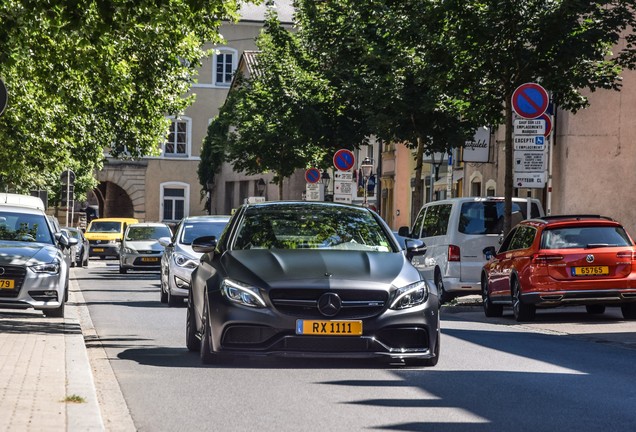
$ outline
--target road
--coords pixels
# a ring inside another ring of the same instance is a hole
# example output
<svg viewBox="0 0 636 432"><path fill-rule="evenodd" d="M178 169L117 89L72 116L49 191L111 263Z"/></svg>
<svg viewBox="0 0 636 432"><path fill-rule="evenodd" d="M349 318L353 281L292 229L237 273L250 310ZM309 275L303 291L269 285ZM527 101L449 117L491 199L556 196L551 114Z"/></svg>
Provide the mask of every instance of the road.
<svg viewBox="0 0 636 432"><path fill-rule="evenodd" d="M115 261L91 261L88 269L75 269L75 276L88 306L98 340L88 343L104 349L133 420L135 430L146 431L203 430L226 431L348 431L363 430L479 432L484 431L570 431L633 430L636 423L636 348L621 340L636 337L635 326L620 319L620 311L612 311L600 318L587 316L583 310L568 309L539 316L536 324L518 325L509 317L486 321L478 308L443 311L441 359L437 367L423 369L399 367L376 362L261 359L236 359L222 366L201 366L197 355L184 348L185 307L170 308L160 303L158 273L134 273L120 275ZM600 335L618 333L614 341ZM566 335L575 328L579 329L576 336Z"/></svg>

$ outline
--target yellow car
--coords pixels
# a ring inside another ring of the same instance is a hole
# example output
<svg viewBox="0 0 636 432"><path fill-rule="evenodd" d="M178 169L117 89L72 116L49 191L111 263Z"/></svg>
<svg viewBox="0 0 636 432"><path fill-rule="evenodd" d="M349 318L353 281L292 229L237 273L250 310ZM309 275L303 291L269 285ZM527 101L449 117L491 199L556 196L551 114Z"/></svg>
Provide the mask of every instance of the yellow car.
<svg viewBox="0 0 636 432"><path fill-rule="evenodd" d="M118 258L119 256L121 243L126 229L129 224L138 223L138 220L134 218L99 218L91 221L84 235L88 240L90 245L89 252L89 257L94 257L99 256L102 260L109 256Z"/></svg>

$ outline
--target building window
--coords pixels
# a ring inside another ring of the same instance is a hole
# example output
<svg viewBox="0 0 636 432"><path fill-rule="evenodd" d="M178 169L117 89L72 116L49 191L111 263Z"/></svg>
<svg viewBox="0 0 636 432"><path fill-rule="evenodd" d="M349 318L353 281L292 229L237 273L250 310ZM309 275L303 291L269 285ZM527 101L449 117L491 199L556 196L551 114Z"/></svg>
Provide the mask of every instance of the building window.
<svg viewBox="0 0 636 432"><path fill-rule="evenodd" d="M176 183L166 183L161 185L161 220L165 222L177 222L185 217L189 215L189 185L184 183Z"/></svg>
<svg viewBox="0 0 636 432"><path fill-rule="evenodd" d="M172 119L167 138L163 148L163 157L188 157L190 152L191 126L191 120L188 118L181 118L177 119Z"/></svg>
<svg viewBox="0 0 636 432"><path fill-rule="evenodd" d="M481 195L481 182L477 181L473 181L471 184L471 196L476 197L480 197Z"/></svg>
<svg viewBox="0 0 636 432"><path fill-rule="evenodd" d="M236 65L236 54L235 50L224 49L219 51L214 55L213 70L214 84L218 86L230 86Z"/></svg>

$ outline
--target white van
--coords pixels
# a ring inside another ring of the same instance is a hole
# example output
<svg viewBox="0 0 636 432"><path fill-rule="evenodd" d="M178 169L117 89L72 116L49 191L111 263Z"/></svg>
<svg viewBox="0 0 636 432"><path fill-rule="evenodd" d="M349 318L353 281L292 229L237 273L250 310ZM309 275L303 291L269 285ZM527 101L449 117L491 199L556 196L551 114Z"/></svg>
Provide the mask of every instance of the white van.
<svg viewBox="0 0 636 432"><path fill-rule="evenodd" d="M43 200L39 197L34 196L11 193L0 193L0 204L16 205L19 206L34 208L45 211L45 206Z"/></svg>
<svg viewBox="0 0 636 432"><path fill-rule="evenodd" d="M480 294L480 277L482 268L489 258L485 250L489 246L498 247L502 235L505 203L504 198L486 197L461 197L427 203L422 207L411 229L402 226L399 230L399 235L423 240L427 248L426 255L413 258L413 263L427 279L434 280L441 302L447 302L458 296ZM540 200L529 198L513 198L512 209L512 225L527 218L528 210L531 218L545 216Z"/></svg>

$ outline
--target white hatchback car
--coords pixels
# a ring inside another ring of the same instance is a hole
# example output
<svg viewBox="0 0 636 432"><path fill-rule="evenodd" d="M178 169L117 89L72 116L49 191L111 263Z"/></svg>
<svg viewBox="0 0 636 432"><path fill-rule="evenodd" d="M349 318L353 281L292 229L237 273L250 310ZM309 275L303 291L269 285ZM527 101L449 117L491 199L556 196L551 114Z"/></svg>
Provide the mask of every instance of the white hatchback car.
<svg viewBox="0 0 636 432"><path fill-rule="evenodd" d="M426 203L421 209L412 228L402 226L399 230L399 235L423 240L427 248L427 254L413 258L413 263L428 280L434 280L442 304L458 296L481 293L481 270L490 257L486 251L489 246L496 247L502 238L505 198L485 197L460 197ZM543 208L539 200L528 198L513 198L512 209L513 225L522 220L527 219L528 210L531 218L544 216Z"/></svg>
<svg viewBox="0 0 636 432"><path fill-rule="evenodd" d="M129 225L126 229L119 254L119 272L125 274L129 270L160 270L161 266L161 259L165 248L159 243L159 239L163 237L170 236L172 233L169 227L163 223L137 223Z"/></svg>
<svg viewBox="0 0 636 432"><path fill-rule="evenodd" d="M193 252L191 244L194 239L204 236L212 236L219 238L231 216L213 216L193 216L185 218L179 223L172 238L164 238L159 241L166 247L161 264L161 302L166 303L170 306L175 306L189 296L191 272L198 266L201 253Z"/></svg>

